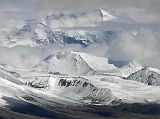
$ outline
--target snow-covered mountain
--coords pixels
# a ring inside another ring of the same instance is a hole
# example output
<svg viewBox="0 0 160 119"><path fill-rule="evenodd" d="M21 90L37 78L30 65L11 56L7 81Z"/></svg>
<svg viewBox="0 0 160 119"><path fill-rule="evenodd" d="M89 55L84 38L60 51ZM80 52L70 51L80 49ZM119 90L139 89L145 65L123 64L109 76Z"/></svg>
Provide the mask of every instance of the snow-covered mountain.
<svg viewBox="0 0 160 119"><path fill-rule="evenodd" d="M95 72L87 63L81 56L74 53L68 52L60 52L50 55L44 59L41 63L36 66L35 69L36 70L43 72L48 72L52 74L52 73L54 74L58 73L58 74L75 75L81 75L94 74Z"/></svg>
<svg viewBox="0 0 160 119"><path fill-rule="evenodd" d="M102 103L106 104L109 103L114 100L114 99L110 90L111 89L103 88L99 88L94 86L89 80L82 77L62 77L56 78L48 76L37 76L33 81L32 79L29 83L28 81L27 84L35 88L41 89L41 90L49 92L47 93L52 93L58 95L58 96L67 98L78 101L88 103Z"/></svg>
<svg viewBox="0 0 160 119"><path fill-rule="evenodd" d="M137 71L142 69L143 67L143 66L135 62L129 62L128 64L124 66L119 69L120 76L125 77L127 77L133 73L135 73Z"/></svg>
<svg viewBox="0 0 160 119"><path fill-rule="evenodd" d="M159 86L160 84L160 70L153 68L148 67L144 67L144 68L134 73L127 77L128 80L133 80L137 81L150 85L154 85Z"/></svg>
<svg viewBox="0 0 160 119"><path fill-rule="evenodd" d="M54 29L58 29L63 27L67 28L78 27L83 27L81 26L85 27L90 26L88 27L94 26L97 24L95 23L106 21L111 21L116 19L116 17L107 12L107 11L99 9L94 9L96 10L88 11L89 12L69 13L66 12L62 13L54 13L49 15L44 19L43 24L46 25L50 25L52 30Z"/></svg>
<svg viewBox="0 0 160 119"><path fill-rule="evenodd" d="M52 74L70 75L74 76L94 75L116 75L122 77L126 77L135 72L143 68L142 67L140 64L133 62L127 62L122 66L116 66L119 64L116 62L114 62L104 57L98 57L87 53L77 52L57 52L55 53L50 55L44 59L37 65L34 68L35 71L44 72ZM120 65L120 62L119 63Z"/></svg>
<svg viewBox="0 0 160 119"><path fill-rule="evenodd" d="M9 80L11 82L18 84L22 84L22 82L20 80L13 76L14 74L12 76L10 72L5 71L5 70L0 68L0 77L6 79L4 80Z"/></svg>
<svg viewBox="0 0 160 119"><path fill-rule="evenodd" d="M103 43L101 42L107 43L111 42L111 41L116 39L118 34L121 32L119 31L99 31L101 32L95 31L91 31L93 32L82 30L75 30L77 31L71 30L67 31L61 30L53 30L49 27L51 26L43 26L42 24L38 24L36 28L30 28L28 27L33 27L31 22L31 26L25 26L19 29L12 35L7 33L7 36L6 34L2 34L4 35L3 40L1 46L9 47L20 46L31 46L31 47L48 45L53 44L58 44L62 45L71 44L77 44L81 45L85 47L91 45L89 44L98 43ZM28 23L26 23L26 25L30 24Z"/></svg>
<svg viewBox="0 0 160 119"><path fill-rule="evenodd" d="M79 44L85 47L95 43L109 42L112 40L116 39L118 34L122 32L130 32L131 34L135 34L137 33L136 29L130 29L132 30L127 29L130 25L128 23L135 21L129 17L124 11L119 13L109 11L100 9L95 9L90 11L82 12L54 12L47 15L42 18L21 20L13 20L5 21L2 23L0 23L1 30L0 31L0 42L1 40L0 46L11 47L18 46L16 45L25 46L30 46L32 47L48 45L53 44L58 44L62 45L69 44ZM112 24L121 22L123 22L119 24L124 26L126 21L127 21L126 27L127 30L123 30L121 27L112 25ZM113 29L109 27L111 27L116 27Z"/></svg>
<svg viewBox="0 0 160 119"><path fill-rule="evenodd" d="M14 105L18 105L17 102L21 101L37 105L50 105L54 106L67 105L92 104L102 104L108 105L124 103L160 103L160 97L156 94L160 93L160 89L159 86L149 86L145 84L139 82L133 79L125 80L121 74L121 77L119 73L121 70L121 73L127 75L142 67L135 63L131 63L119 61L109 61L108 59L91 55L85 53L75 52L57 52L44 59L39 65L32 70L25 70L13 68L7 65L2 65L1 68L0 78L1 76L0 85L0 106ZM155 69L149 68L152 72L147 73L149 78L153 73L153 82L157 82L159 80L158 77L159 75L157 74L159 71ZM136 76L141 76L141 73L137 72L143 72L145 68L130 75L128 78L137 74ZM47 71L57 71L61 73L51 73ZM69 75L62 75L62 71L67 74ZM11 100L17 100L14 102L8 102ZM15 73L20 75L16 77ZM70 76L74 74L76 76ZM41 71L38 69L42 69ZM124 72L127 71L127 73Z"/></svg>
<svg viewBox="0 0 160 119"><path fill-rule="evenodd" d="M42 105L44 102L49 101L50 101L50 104L56 105L58 101L58 104L69 104L67 105L74 104L78 104L78 102L72 100L66 99L68 98L59 97L54 94L51 94L43 91L37 90L24 84L24 83L19 80L21 79L16 79L10 75L6 72L4 71L0 71L0 107L14 107L19 105L20 104L30 103L31 104ZM46 104L48 104L47 102Z"/></svg>
<svg viewBox="0 0 160 119"><path fill-rule="evenodd" d="M30 77L30 80L22 79L21 80L22 82L18 84L17 82L12 81L13 79L8 76L8 80L4 78L1 78L0 83L1 87L0 94L0 98L1 102L0 103L1 106L6 106L8 101L11 100L17 100L16 102L12 102L12 105L17 105L18 101L22 101L32 103L30 104L43 105L55 105L60 104L58 105L89 104L112 104L114 101L114 104L123 102L126 103L144 103L153 102L160 103L159 96L160 95L155 95L160 92L159 87L153 87L137 82L130 80L125 80L119 77L113 76L84 76L80 77L60 76L44 76L38 75L40 76L36 76Z"/></svg>
<svg viewBox="0 0 160 119"><path fill-rule="evenodd" d="M104 31L106 30L100 31L91 31L93 32L86 30L64 30L67 28L89 27L90 28L98 25L99 22L108 21L116 19L117 18L113 16L106 11L98 9L86 12L73 13L67 12L61 12L63 13L56 12L48 15L41 19L31 19L15 21L14 20L3 23L0 33L1 34L0 39L2 41L1 46L9 47L13 47L18 45L36 47L34 46L38 46L50 44L59 44L63 45L68 44L80 44L83 46L87 46L95 42L108 42L111 40L115 39L119 31ZM8 23L10 22L10 26Z"/></svg>

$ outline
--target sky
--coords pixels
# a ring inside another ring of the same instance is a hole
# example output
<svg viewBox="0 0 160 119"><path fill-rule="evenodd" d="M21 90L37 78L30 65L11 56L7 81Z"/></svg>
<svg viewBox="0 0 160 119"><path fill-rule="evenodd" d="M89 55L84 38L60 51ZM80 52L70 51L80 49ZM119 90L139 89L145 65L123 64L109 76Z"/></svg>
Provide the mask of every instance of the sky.
<svg viewBox="0 0 160 119"><path fill-rule="evenodd" d="M16 17L18 16L13 14L15 13L19 13L19 16L18 14L19 17L22 12L21 16L23 16L25 12L25 17L28 16L41 16L49 12L58 11L84 11L93 9L97 9L102 8L100 9L110 10L123 11L124 14L127 14L125 13L132 15L131 17L141 20L142 19L150 20L151 19L157 19L156 16L160 17L160 9L159 4L160 6L160 0L0 0L0 19L6 17ZM130 8L134 8L135 9L130 9ZM139 11L141 12L139 15Z"/></svg>
<svg viewBox="0 0 160 119"><path fill-rule="evenodd" d="M159 4L160 6L160 0L0 0L0 11L5 11L18 12L25 11L29 12L30 11L34 11L39 10L37 11L44 10L80 10L98 8L115 8L128 7L141 8L154 13L159 14L160 9Z"/></svg>
<svg viewBox="0 0 160 119"><path fill-rule="evenodd" d="M104 7L112 8L129 7L139 8L146 9L146 10L158 13L160 9L159 7L160 3L160 1L158 0L36 0L35 4L37 9L47 9L52 8L50 9L67 10L78 10L82 9L99 8L106 8Z"/></svg>
<svg viewBox="0 0 160 119"><path fill-rule="evenodd" d="M47 14L45 13L56 11L85 11L93 9L98 9L100 8L106 10L120 11L124 12L121 14L128 14L134 19L140 19L138 20L144 19L141 21L150 20L148 21L153 20L158 18L156 17L160 17L160 9L159 4L160 6L160 0L0 0L0 20L3 21L7 18L10 19L20 18L22 17L26 19L26 18L35 17L42 17Z"/></svg>

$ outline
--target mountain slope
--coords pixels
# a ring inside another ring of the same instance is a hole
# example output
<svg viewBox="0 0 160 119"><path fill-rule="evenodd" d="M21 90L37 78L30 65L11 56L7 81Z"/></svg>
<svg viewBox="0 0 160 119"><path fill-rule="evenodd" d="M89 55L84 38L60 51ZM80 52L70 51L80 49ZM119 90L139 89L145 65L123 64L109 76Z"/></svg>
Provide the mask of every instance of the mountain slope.
<svg viewBox="0 0 160 119"><path fill-rule="evenodd" d="M143 66L135 62L129 62L128 64L124 66L119 69L120 76L125 77L127 77L133 73L134 73L139 70L143 68Z"/></svg>
<svg viewBox="0 0 160 119"><path fill-rule="evenodd" d="M152 68L148 67L146 67L134 73L127 77L127 80L133 80L141 82L149 85L153 85L160 86L160 71L157 69Z"/></svg>
<svg viewBox="0 0 160 119"><path fill-rule="evenodd" d="M96 73L94 71L85 61L80 55L77 55L73 53L69 52L57 52L57 53L50 55L46 58L39 64L35 67L35 70L41 71L48 72L52 74L59 74L76 75L83 75L92 74Z"/></svg>
<svg viewBox="0 0 160 119"><path fill-rule="evenodd" d="M123 66L119 67L117 63L121 64L119 63L122 61L112 62L108 59L104 57L98 57L87 53L77 52L55 52L55 53L50 55L47 57L37 65L35 66L34 70L37 71L44 72L52 74L57 74L76 75L114 75L122 77L126 77L135 72L143 68L142 67L142 66L137 63L133 62L126 62Z"/></svg>
<svg viewBox="0 0 160 119"><path fill-rule="evenodd" d="M22 104L28 103L38 105L47 105L49 102L49 104L56 105L70 105L78 104L78 102L68 99L61 97L56 96L54 93L52 94L38 90L34 88L28 86L20 81L20 79L18 79L14 78L6 73L6 75L3 71L3 73L0 73L0 107L15 107L19 105L24 105ZM47 102L48 100L48 103L46 103Z"/></svg>
<svg viewBox="0 0 160 119"><path fill-rule="evenodd" d="M35 88L37 88L52 94L55 94L61 97L69 98L70 99L85 103L92 103L94 104L96 103L103 104L101 103L106 104L110 103L114 99L110 90L111 89L103 88L99 88L94 86L89 80L82 77L59 77L41 76L37 76L37 77L29 82L27 82L28 84L29 85Z"/></svg>
<svg viewBox="0 0 160 119"><path fill-rule="evenodd" d="M16 78L8 72L1 68L0 69L0 78L7 80L10 82L16 83L17 84L21 84L22 86L22 82L18 79Z"/></svg>

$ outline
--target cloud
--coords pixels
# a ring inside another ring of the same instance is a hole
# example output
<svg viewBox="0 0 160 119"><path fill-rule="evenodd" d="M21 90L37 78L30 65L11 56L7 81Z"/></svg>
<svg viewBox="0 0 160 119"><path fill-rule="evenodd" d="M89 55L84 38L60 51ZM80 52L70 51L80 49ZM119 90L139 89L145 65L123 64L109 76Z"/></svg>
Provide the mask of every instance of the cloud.
<svg viewBox="0 0 160 119"><path fill-rule="evenodd" d="M151 12L159 14L160 8L159 6L160 2L159 0L36 0L35 3L36 9L41 10L47 9L58 10L81 10L97 8L107 8L111 9L120 8L129 7L145 9L147 11L153 11Z"/></svg>
<svg viewBox="0 0 160 119"><path fill-rule="evenodd" d="M141 19L148 21L151 20L156 20L158 15L160 18L160 10L159 3L160 5L160 0L0 0L0 17L2 18L1 12L26 12L20 15L26 14L24 15L29 16L30 16L27 12L31 14L35 14L33 16L37 14L38 13L48 12L59 11L84 11L92 9L97 9L99 8L109 10L114 10L117 12L122 10L123 12L123 14L127 14L128 15L132 18L141 21ZM140 9L142 11L137 11L136 9ZM135 8L133 9L126 9L128 8ZM5 15L2 16L5 17ZM9 13L4 13L7 14Z"/></svg>
<svg viewBox="0 0 160 119"><path fill-rule="evenodd" d="M131 61L135 61L143 65L154 67L160 69L160 63L159 65L160 59L160 47L159 49L160 40L156 38L150 29L146 28L141 28L136 36L130 33L126 32L122 32L118 35L116 40L113 40L110 44L102 43L92 44L88 47L84 48L80 45L74 45L76 44L71 45L67 45L63 46L54 44L48 46L31 48L29 47L19 46L11 48L0 48L0 63L7 64L8 64L14 67L21 68L29 68L33 67L49 55L59 51L76 51L89 53L97 56L101 56L118 61L127 61L127 60Z"/></svg>
<svg viewBox="0 0 160 119"><path fill-rule="evenodd" d="M36 9L40 10L42 9L46 9L46 10L50 9L57 10L81 10L93 8L101 7L105 5L106 5L106 0L66 0L68 1L64 0L44 0L46 1L42 0L37 0L36 3Z"/></svg>
<svg viewBox="0 0 160 119"><path fill-rule="evenodd" d="M112 42L111 46L110 46L108 51L109 55L110 58L116 60L131 60L136 61L144 65L146 65L160 68L160 63L159 65L160 59L160 50L159 46L160 42L158 38L157 40L151 30L146 28L141 28L143 29L140 29L139 33L135 36L129 33L125 32L119 35L118 39L117 40Z"/></svg>
<svg viewBox="0 0 160 119"><path fill-rule="evenodd" d="M31 49L26 47L21 47L5 48L1 47L0 50L0 61L2 64L6 64L10 65L14 67L21 68L31 68L31 66L33 66L38 62L40 61L40 52L39 54L37 50L35 50L34 52L31 50L34 50L34 48L32 49L31 47Z"/></svg>
<svg viewBox="0 0 160 119"><path fill-rule="evenodd" d="M64 47L55 44L55 45L40 47L30 47L18 46L10 48L2 47L0 47L0 64L7 64L13 67L20 68L25 68L29 69L32 68L36 65L40 63L44 58L48 57L48 55L55 53L53 52L64 51L70 51L74 50L75 51L79 51L82 47L79 45L68 45Z"/></svg>

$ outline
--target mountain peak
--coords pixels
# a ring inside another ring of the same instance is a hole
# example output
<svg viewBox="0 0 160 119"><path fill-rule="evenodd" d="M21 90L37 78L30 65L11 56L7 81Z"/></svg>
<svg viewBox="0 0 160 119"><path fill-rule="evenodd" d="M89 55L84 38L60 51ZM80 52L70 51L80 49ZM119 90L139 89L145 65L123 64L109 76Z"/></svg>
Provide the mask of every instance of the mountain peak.
<svg viewBox="0 0 160 119"><path fill-rule="evenodd" d="M108 12L102 9L99 9L99 10L101 13L103 20L104 21L108 21L117 19L116 18L116 17L112 15Z"/></svg>
<svg viewBox="0 0 160 119"><path fill-rule="evenodd" d="M157 69L153 68L146 66L148 67L145 67L142 69L134 73L127 77L128 80L133 80L144 83L150 85L158 85L159 87L160 83L160 71Z"/></svg>

